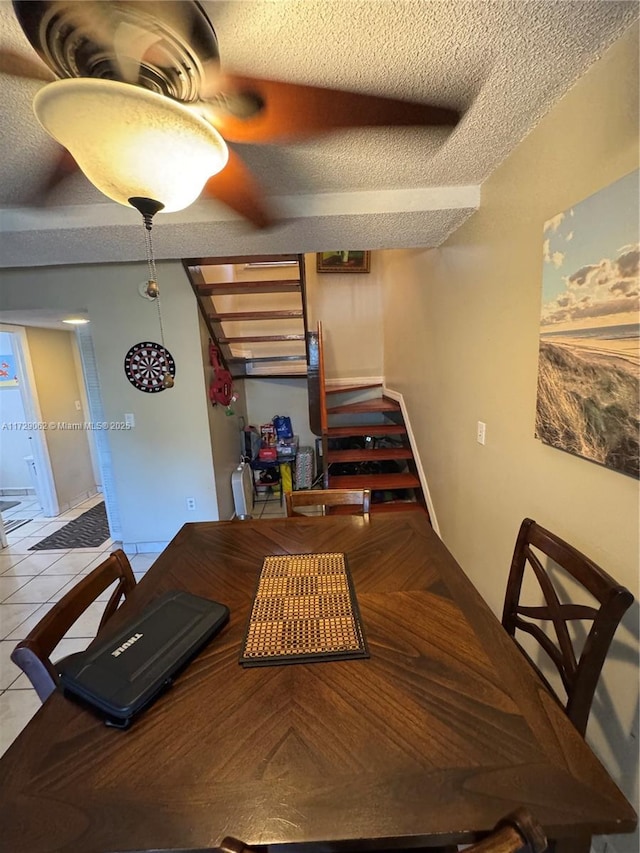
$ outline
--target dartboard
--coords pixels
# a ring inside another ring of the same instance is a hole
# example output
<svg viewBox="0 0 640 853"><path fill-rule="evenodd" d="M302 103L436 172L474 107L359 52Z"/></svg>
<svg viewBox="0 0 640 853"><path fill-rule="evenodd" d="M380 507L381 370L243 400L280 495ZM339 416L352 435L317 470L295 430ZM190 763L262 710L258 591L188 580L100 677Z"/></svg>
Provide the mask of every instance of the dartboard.
<svg viewBox="0 0 640 853"><path fill-rule="evenodd" d="M125 374L133 386L141 391L152 393L165 390L163 383L163 376L167 373L175 377L175 363L170 353L162 345L152 342L142 342L133 346L125 356L124 365Z"/></svg>

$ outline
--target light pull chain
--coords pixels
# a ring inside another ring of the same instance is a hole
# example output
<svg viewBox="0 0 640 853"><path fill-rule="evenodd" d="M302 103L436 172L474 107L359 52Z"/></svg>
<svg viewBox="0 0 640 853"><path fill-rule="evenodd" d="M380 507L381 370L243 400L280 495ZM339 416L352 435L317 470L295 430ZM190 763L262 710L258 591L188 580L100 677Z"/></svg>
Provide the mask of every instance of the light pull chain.
<svg viewBox="0 0 640 853"><path fill-rule="evenodd" d="M149 279L147 289L147 295L155 299L160 331L161 344L166 354L166 348L160 298L160 293L157 282L156 266L154 257L152 240L151 227L152 226L151 217L148 218L144 217L145 229L145 241ZM163 386L170 389L174 384L173 376L166 369L163 378Z"/></svg>

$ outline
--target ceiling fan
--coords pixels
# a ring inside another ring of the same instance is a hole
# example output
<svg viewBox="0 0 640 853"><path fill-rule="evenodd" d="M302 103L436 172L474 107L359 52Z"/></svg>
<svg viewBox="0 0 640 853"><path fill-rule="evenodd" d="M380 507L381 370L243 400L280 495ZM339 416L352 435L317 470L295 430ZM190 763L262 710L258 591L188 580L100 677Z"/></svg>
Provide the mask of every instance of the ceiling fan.
<svg viewBox="0 0 640 853"><path fill-rule="evenodd" d="M43 197L64 178L80 169L108 197L143 211L139 203L151 201L150 217L158 210L180 210L200 197L218 199L258 227L265 227L274 220L257 181L237 152L226 144L274 144L305 139L338 129L373 126L455 125L460 117L455 110L419 103L221 72L216 33L200 2L190 0L12 0L16 17L28 40L45 65L13 51L0 51L0 72L50 82L37 93L33 108L42 125L64 148L42 191Z"/></svg>

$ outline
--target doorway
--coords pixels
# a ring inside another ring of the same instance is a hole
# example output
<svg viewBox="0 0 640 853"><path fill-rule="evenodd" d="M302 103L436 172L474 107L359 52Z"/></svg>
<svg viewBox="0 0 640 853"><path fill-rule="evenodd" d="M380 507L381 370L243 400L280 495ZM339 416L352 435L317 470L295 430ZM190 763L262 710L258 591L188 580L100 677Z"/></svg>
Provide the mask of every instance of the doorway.
<svg viewBox="0 0 640 853"><path fill-rule="evenodd" d="M0 324L0 438L2 446L2 466L0 470L0 497L5 501L13 495L34 495L44 515L51 518L59 514L59 509L49 454L44 432L42 419L25 331L23 327Z"/></svg>

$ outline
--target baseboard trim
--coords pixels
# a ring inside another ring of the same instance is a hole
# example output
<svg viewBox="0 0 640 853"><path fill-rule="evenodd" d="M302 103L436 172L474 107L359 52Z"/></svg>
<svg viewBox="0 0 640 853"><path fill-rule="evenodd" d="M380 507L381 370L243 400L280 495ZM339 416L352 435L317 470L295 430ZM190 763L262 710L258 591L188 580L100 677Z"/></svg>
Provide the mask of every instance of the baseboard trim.
<svg viewBox="0 0 640 853"><path fill-rule="evenodd" d="M135 542L114 543L114 547L121 547L127 554L160 553L168 547L170 541Z"/></svg>
<svg viewBox="0 0 640 853"><path fill-rule="evenodd" d="M425 498L432 526L437 535L441 538L440 531L435 510L429 489L426 476L417 448L409 417L403 397L401 393L389 388L383 384L383 391L384 395L396 401L400 404L403 419L407 430L407 434L415 462L418 475Z"/></svg>

